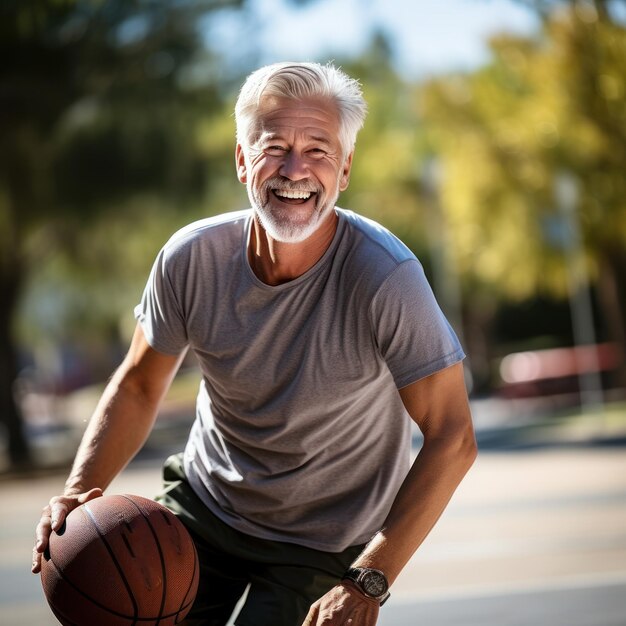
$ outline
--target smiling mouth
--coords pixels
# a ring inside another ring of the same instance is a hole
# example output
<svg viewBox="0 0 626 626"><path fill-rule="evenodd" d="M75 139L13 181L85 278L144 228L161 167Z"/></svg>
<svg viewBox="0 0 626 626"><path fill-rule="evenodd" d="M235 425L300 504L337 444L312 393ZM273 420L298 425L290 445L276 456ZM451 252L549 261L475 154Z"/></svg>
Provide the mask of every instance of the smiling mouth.
<svg viewBox="0 0 626 626"><path fill-rule="evenodd" d="M300 190L272 189L272 193L281 201L290 204L302 204L309 200L316 192Z"/></svg>

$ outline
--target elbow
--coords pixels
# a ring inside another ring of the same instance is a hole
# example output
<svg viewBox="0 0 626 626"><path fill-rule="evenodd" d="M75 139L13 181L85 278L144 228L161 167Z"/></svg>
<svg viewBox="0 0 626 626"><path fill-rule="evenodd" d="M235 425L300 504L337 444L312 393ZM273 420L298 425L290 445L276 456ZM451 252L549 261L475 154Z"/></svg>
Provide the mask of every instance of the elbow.
<svg viewBox="0 0 626 626"><path fill-rule="evenodd" d="M478 446L473 428L471 428L468 433L466 433L462 440L461 449L461 455L465 461L467 470L473 465L478 455Z"/></svg>
<svg viewBox="0 0 626 626"><path fill-rule="evenodd" d="M473 428L471 424L448 432L445 436L430 436L425 432L422 451L430 453L438 456L445 462L446 466L455 472L464 475L471 467L477 458L478 452L477 444Z"/></svg>
<svg viewBox="0 0 626 626"><path fill-rule="evenodd" d="M455 420L455 425L453 428L456 451L459 462L463 467L465 471L468 471L474 463L478 455L478 447L476 439L472 416L468 405L467 408L460 419Z"/></svg>
<svg viewBox="0 0 626 626"><path fill-rule="evenodd" d="M455 456L458 460L459 464L463 466L464 471L468 471L474 463L478 455L478 448L474 430L472 425L470 424L459 433L457 437Z"/></svg>

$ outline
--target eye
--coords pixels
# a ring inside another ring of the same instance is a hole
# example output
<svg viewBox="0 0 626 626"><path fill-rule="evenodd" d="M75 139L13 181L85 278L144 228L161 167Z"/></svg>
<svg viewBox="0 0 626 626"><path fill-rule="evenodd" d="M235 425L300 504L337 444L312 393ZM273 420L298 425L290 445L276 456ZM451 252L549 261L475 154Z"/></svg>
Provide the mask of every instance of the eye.
<svg viewBox="0 0 626 626"><path fill-rule="evenodd" d="M264 148L264 152L272 156L278 156L283 154L288 150L284 147L279 145L272 145Z"/></svg>
<svg viewBox="0 0 626 626"><path fill-rule="evenodd" d="M325 150L321 148L313 148L308 151L310 155L314 158L321 158L327 154L326 150Z"/></svg>

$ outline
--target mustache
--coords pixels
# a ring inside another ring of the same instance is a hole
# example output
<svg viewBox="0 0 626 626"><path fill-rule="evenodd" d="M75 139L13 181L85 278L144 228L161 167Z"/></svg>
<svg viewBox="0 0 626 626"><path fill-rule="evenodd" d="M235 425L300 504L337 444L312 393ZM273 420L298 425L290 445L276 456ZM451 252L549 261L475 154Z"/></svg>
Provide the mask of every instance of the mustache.
<svg viewBox="0 0 626 626"><path fill-rule="evenodd" d="M274 176L263 182L262 188L265 193L277 188L292 191L296 191L316 193L320 193L323 191L320 186L310 181L305 180L299 181L295 181L279 176Z"/></svg>

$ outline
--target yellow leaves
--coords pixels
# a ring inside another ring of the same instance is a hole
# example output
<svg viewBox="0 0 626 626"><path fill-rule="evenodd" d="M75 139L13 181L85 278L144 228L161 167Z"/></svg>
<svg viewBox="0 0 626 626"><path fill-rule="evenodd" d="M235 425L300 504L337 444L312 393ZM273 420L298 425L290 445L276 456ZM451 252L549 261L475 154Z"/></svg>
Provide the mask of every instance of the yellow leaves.
<svg viewBox="0 0 626 626"><path fill-rule="evenodd" d="M460 75L456 76L452 76L443 80L441 84L442 88L442 94L448 102L449 102L454 106L465 106L471 103L473 96L469 80L463 76Z"/></svg>
<svg viewBox="0 0 626 626"><path fill-rule="evenodd" d="M512 297L523 297L542 289L563 295L567 285L565 255L544 231L546 217L557 213L553 190L555 178L560 170L571 170L581 186L578 208L589 265L605 246L623 246L626 241L626 180L624 176L626 121L626 28L604 22L584 12L554 18L540 39L523 39L501 35L489 42L494 55L491 63L468 76L442 77L425 85L419 100L430 142L445 171L440 192L440 204L450 231L459 268L465 278L489 286Z"/></svg>
<svg viewBox="0 0 626 626"><path fill-rule="evenodd" d="M234 154L235 134L235 126L233 116L228 116L225 111L222 111L211 117L207 116L199 122L196 136L196 140L202 154L206 156L220 156L227 152Z"/></svg>
<svg viewBox="0 0 626 626"><path fill-rule="evenodd" d="M413 139L410 133L405 129L390 130L379 136L377 143L366 146L358 143L356 157L358 164L359 176L371 187L379 187L396 184L398 180L404 180L415 175L417 163L414 152Z"/></svg>
<svg viewBox="0 0 626 626"><path fill-rule="evenodd" d="M537 269L532 265L536 254L537 229L531 214L521 198L507 191L503 185L493 184L501 178L498 164L492 159L490 154L477 145L472 152L471 160L460 150L444 163L446 173L441 198L441 206L450 232L458 268L465 277L473 276L486 284L498 285L512 297L528 296L536 285Z"/></svg>
<svg viewBox="0 0 626 626"><path fill-rule="evenodd" d="M588 2L577 2L574 7L575 15L577 18L586 24L595 24L598 20L598 13L596 7L592 3Z"/></svg>
<svg viewBox="0 0 626 626"><path fill-rule="evenodd" d="M625 93L624 77L609 73L604 73L599 76L598 83L603 97L608 100L614 101L622 99Z"/></svg>

